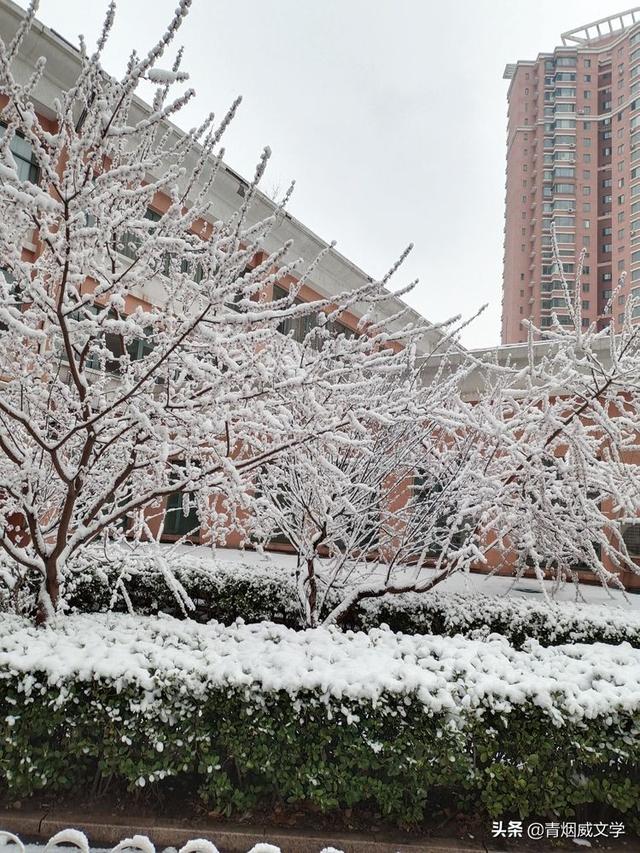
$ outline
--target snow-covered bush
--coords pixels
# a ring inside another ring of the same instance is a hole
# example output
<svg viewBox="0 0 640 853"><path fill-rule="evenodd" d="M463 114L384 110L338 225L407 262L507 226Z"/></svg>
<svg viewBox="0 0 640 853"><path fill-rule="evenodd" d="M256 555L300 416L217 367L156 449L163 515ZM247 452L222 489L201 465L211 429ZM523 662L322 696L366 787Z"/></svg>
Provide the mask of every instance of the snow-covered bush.
<svg viewBox="0 0 640 853"><path fill-rule="evenodd" d="M326 629L296 631L272 624L230 626L111 614L61 618L40 630L22 617L3 616L0 620L0 774L2 787L16 797L44 788L51 794L110 778L131 788L166 787L185 779L215 809L245 809L265 803L273 796L327 810L367 803L394 820L414 824L442 797L462 808L483 809L493 814L569 814L578 803L599 803L634 816L639 801L640 721L640 652L628 646L581 645L545 648L534 642L518 652L499 636L484 641L399 635L385 630L357 633Z"/></svg>
<svg viewBox="0 0 640 853"><path fill-rule="evenodd" d="M453 636L457 634L479 637L495 633L505 636L513 646L519 647L529 639L534 639L544 645L599 642L616 644L626 642L640 648L640 611L619 609L602 605L567 602L548 603L541 599L526 599L513 596L501 597L469 592L434 592L426 596L411 593L374 602L364 602L356 617L358 626L366 630L387 623L394 631Z"/></svg>
<svg viewBox="0 0 640 853"><path fill-rule="evenodd" d="M231 563L220 560L201 560L184 557L173 564L172 573L194 606L188 612L188 617L203 622L213 619L228 625L240 618L249 623L267 620L297 628L301 626L300 610L297 602L295 572L267 563L259 566L236 562ZM185 617L185 611L151 556L148 560L138 558L113 564L97 565L89 559L83 567L66 574L65 597L70 610L78 612L132 611L145 615L164 613L179 618Z"/></svg>
<svg viewBox="0 0 640 853"><path fill-rule="evenodd" d="M491 596L473 592L434 591L425 595L408 593L384 599L362 602L350 616L347 628L366 630L385 624L393 631L411 634L482 636L495 633L505 636L513 646L519 647L529 638L546 645L577 642L629 643L640 648L640 612L601 605L566 602L548 604L542 599ZM228 625L240 617L248 624L265 620L295 628L304 626L295 571L266 561L260 564L228 562L221 553L217 560L184 556L174 564L173 574L195 606L187 614L201 623L213 619ZM91 560L66 577L65 596L72 612L126 612L129 608L141 615L164 613L179 618L186 615L152 557L145 561L139 558L110 565ZM12 613L28 613L35 607L36 589L29 595L22 591L23 607L17 606L0 574L0 609ZM327 606L332 607L339 598L337 593L329 597Z"/></svg>

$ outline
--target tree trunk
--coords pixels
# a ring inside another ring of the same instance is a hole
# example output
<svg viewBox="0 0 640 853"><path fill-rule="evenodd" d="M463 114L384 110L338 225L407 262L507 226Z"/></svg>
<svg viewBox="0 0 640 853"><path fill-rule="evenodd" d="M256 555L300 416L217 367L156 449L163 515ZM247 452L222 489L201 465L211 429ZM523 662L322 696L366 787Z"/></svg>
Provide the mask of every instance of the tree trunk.
<svg viewBox="0 0 640 853"><path fill-rule="evenodd" d="M36 617L36 624L40 625L45 624L58 607L60 592L60 587L58 571L57 560L49 558L45 565L45 577L40 592Z"/></svg>
<svg viewBox="0 0 640 853"><path fill-rule="evenodd" d="M307 595L309 619L310 627L314 628L317 627L317 579L315 573L314 558L307 558L307 578L308 588Z"/></svg>

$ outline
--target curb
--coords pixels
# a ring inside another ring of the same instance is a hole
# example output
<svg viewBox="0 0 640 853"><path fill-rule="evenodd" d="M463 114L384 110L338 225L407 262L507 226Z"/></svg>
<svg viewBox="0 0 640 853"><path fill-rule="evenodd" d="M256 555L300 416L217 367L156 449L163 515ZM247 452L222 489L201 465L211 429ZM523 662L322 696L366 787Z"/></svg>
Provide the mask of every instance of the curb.
<svg viewBox="0 0 640 853"><path fill-rule="evenodd" d="M170 846L178 848L194 838L203 838L215 843L221 853L248 853L252 846L261 842L278 846L283 853L319 853L325 847L332 846L346 853L485 853L486 847L480 843L470 844L447 839L397 843L388 839L384 840L363 834L350 834L330 836L326 833L302 833L297 831L263 827L251 829L227 824L203 824L190 827L142 818L131 824L125 820L105 822L84 819L73 813L51 814L19 814L9 811L0 811L0 829L14 833L23 839L46 841L59 831L68 828L80 829L89 839L92 846L96 844L114 846L123 839L138 834L147 835L157 848Z"/></svg>

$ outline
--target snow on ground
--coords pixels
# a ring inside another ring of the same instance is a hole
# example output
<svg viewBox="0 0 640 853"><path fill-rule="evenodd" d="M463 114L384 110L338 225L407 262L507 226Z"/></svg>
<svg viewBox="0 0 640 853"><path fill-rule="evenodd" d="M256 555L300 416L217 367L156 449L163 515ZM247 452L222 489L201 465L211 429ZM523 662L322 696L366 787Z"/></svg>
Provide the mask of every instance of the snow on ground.
<svg viewBox="0 0 640 853"><path fill-rule="evenodd" d="M530 600L543 599L540 582L534 579L516 579L509 577L492 576L479 573L458 573L436 587L441 592L475 592L500 598L510 596ZM255 566L257 571L263 566L275 567L279 566L293 571L296 566L296 557L290 554L273 552L261 554L251 550L225 549L220 548L213 552L208 546L183 546L167 546L182 556L191 556L200 560L214 559L221 564L241 563L246 566ZM606 590L598 584L580 584L580 593L586 603L605 605L623 610L640 612L640 594L625 594L618 590ZM572 602L576 600L575 587L570 582L555 590L552 580L543 582L549 595L559 602ZM423 569L424 576L430 574L433 570Z"/></svg>
<svg viewBox="0 0 640 853"><path fill-rule="evenodd" d="M58 844L23 843L16 836L0 830L0 849L5 853L73 853L112 853L128 851L138 851L138 853L155 853L155 847L146 836L138 835L131 839L126 839L114 848L92 847L84 834L75 830L63 830L54 837L60 839ZM219 853L217 847L212 842L202 839L193 839L180 849L179 853ZM269 843L259 842L250 849L247 853L281 853L280 848ZM332 847L325 847L319 853L344 853ZM177 848L173 847L166 847L158 853L178 853ZM75 846L59 846L63 843L67 845L72 844Z"/></svg>

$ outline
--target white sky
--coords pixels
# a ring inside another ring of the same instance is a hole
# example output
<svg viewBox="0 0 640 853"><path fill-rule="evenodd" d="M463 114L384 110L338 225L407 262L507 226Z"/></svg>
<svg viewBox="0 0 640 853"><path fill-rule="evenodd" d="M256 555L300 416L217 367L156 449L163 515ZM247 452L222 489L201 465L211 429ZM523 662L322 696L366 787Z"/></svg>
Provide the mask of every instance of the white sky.
<svg viewBox="0 0 640 853"><path fill-rule="evenodd" d="M296 191L288 209L322 238L338 240L338 249L372 276L381 276L408 242L416 245L396 283L421 279L408 301L432 321L458 314L469 315L486 301L490 307L467 329L463 341L468 347L499 343L501 289L507 80L501 78L506 63L554 49L561 32L628 8L624 0L451 0L193 0L192 12L178 37L198 97L177 122L188 129L212 109L220 116L238 93L245 97L240 113L225 138L226 162L243 175L251 175L261 147L270 145L274 153L263 188L271 192L296 178ZM104 59L108 71L119 73L132 46L145 53L163 29L177 0L120 0L112 39ZM96 0L41 0L38 18L75 44L83 32L92 45L98 33L107 1Z"/></svg>

